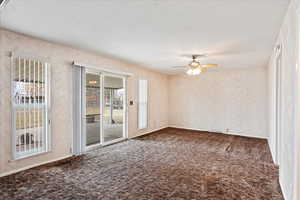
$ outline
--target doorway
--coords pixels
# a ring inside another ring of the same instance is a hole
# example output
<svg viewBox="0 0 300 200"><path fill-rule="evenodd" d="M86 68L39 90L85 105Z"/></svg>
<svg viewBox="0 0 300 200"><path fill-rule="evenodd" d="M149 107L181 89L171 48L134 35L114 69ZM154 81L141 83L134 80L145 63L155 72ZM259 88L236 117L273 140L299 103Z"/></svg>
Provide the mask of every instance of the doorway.
<svg viewBox="0 0 300 200"><path fill-rule="evenodd" d="M83 111L83 136L85 140L85 151L98 146L102 146L118 142L127 138L126 129L126 78L115 74L109 74L93 70L86 69L83 73L83 83L82 87Z"/></svg>

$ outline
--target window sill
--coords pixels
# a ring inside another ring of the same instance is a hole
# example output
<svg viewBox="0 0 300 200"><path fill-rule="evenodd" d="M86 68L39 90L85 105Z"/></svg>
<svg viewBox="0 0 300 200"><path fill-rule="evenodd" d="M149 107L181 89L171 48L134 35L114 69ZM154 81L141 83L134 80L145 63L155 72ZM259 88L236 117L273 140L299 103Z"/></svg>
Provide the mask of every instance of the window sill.
<svg viewBox="0 0 300 200"><path fill-rule="evenodd" d="M17 154L15 156L13 160L11 161L16 161L24 159L33 157L44 154L51 152L52 151L49 151L45 150L41 151L35 150L37 151L28 152Z"/></svg>

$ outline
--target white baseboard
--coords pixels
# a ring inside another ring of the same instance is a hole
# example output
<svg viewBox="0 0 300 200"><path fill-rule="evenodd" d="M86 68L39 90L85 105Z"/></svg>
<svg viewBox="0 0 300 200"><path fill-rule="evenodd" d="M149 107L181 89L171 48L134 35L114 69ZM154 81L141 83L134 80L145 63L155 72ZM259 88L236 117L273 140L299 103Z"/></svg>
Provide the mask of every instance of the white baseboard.
<svg viewBox="0 0 300 200"><path fill-rule="evenodd" d="M264 136L253 135L253 134L245 132L239 131L228 131L230 132L225 133L227 132L223 132L224 134L235 135L240 136L253 138L264 139L268 139L268 137Z"/></svg>
<svg viewBox="0 0 300 200"><path fill-rule="evenodd" d="M47 164L61 160L62 160L72 157L72 155L67 155L69 156L66 156L55 159L43 162L42 162L28 166L14 170L10 171L0 174L0 177L2 177L17 173L22 171L30 169L36 167L46 164Z"/></svg>
<svg viewBox="0 0 300 200"><path fill-rule="evenodd" d="M199 128L201 129L197 128L193 128L181 126L172 126L174 125L168 127L173 128L182 129L191 130L200 131L209 132L207 130L203 129Z"/></svg>
<svg viewBox="0 0 300 200"><path fill-rule="evenodd" d="M279 179L279 183L283 197L285 198L283 199L288 199L286 194L285 189L283 186L282 181L281 183L281 179Z"/></svg>
<svg viewBox="0 0 300 200"><path fill-rule="evenodd" d="M224 133L222 134L234 135L247 137L263 139L268 139L268 137L260 136L255 135L241 131L235 130L231 130L227 132L226 132L219 130L209 130L202 128L195 128L180 126L172 126L174 125L168 127L173 128L184 129L191 130L202 131L209 132Z"/></svg>
<svg viewBox="0 0 300 200"><path fill-rule="evenodd" d="M270 140L269 136L267 139L268 145L271 155L273 163L277 164L275 158L275 156L273 152Z"/></svg>
<svg viewBox="0 0 300 200"><path fill-rule="evenodd" d="M131 137L128 138L131 139L142 136L147 134L161 130L170 127L168 126L164 126L162 127L148 131L142 133Z"/></svg>

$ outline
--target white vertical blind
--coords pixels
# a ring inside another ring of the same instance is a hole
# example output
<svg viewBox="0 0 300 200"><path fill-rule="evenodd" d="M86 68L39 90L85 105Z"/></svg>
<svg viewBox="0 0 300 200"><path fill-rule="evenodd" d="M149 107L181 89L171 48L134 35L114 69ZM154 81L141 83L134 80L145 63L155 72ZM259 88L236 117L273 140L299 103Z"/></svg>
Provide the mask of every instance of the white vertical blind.
<svg viewBox="0 0 300 200"><path fill-rule="evenodd" d="M148 81L146 80L139 80L138 87L138 127L139 129L143 129L148 127Z"/></svg>
<svg viewBox="0 0 300 200"><path fill-rule="evenodd" d="M85 68L83 67L78 66L74 65L73 68L73 121L73 146L72 150L74 155L79 155L83 152L85 151L85 146L86 142L85 133L86 129L85 128L85 118L82 114L86 112L82 109L86 108L83 105L85 101L84 97L83 99L84 94L84 90L82 90L83 86L84 88L86 84L85 77Z"/></svg>
<svg viewBox="0 0 300 200"><path fill-rule="evenodd" d="M12 77L12 101L13 123L13 146L14 158L17 159L45 152L49 150L49 132L48 113L49 107L48 103L49 91L49 72L48 74L49 66L47 63L27 58L19 57L12 57L13 64Z"/></svg>

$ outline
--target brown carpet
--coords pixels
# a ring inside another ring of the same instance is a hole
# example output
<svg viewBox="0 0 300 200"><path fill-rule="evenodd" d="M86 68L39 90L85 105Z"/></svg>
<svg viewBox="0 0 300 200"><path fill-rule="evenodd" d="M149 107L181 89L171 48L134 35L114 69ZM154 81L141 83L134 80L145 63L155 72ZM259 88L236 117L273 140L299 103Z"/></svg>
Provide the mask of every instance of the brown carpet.
<svg viewBox="0 0 300 200"><path fill-rule="evenodd" d="M240 199L247 200L283 200L278 183L278 168L273 164L266 140L257 139L203 132L196 132L169 128L137 139L131 140L95 150L79 158L74 159L68 162L54 166L45 166L25 171L11 176L0 178L0 199L8 200L13 199L38 199L42 200L53 199L57 200L64 199L117 199L148 200L171 199L236 200Z"/></svg>

